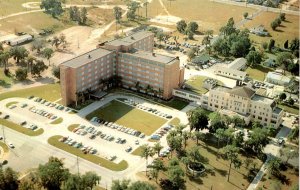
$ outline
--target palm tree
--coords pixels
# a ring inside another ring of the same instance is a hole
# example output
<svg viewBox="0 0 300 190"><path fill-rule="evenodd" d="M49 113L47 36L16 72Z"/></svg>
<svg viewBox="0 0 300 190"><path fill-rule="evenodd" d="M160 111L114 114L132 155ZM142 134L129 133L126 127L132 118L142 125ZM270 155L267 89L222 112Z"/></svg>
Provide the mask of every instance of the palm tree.
<svg viewBox="0 0 300 190"><path fill-rule="evenodd" d="M149 168L153 168L151 169L155 171L152 173L156 174L154 176L156 180L156 184L157 183L157 179L160 171L162 171L166 170L166 166L165 168L163 161L157 158L158 159L155 159Z"/></svg>
<svg viewBox="0 0 300 190"><path fill-rule="evenodd" d="M182 135L184 143L184 148L186 148L188 137L189 139L189 132L187 131L183 131Z"/></svg>
<svg viewBox="0 0 300 190"><path fill-rule="evenodd" d="M29 67L31 72L32 70L33 64L36 59L34 58L36 57L34 57L30 55L26 58L27 66L27 72L29 71Z"/></svg>
<svg viewBox="0 0 300 190"><path fill-rule="evenodd" d="M198 144L199 140L203 139L203 134L201 132L197 131L196 130L193 134L193 136L194 136L196 140L196 143L198 146L199 142Z"/></svg>
<svg viewBox="0 0 300 190"><path fill-rule="evenodd" d="M279 158L275 157L273 158L271 158L267 163L267 169L269 173L273 175L277 175L280 171L280 167L281 161Z"/></svg>
<svg viewBox="0 0 300 190"><path fill-rule="evenodd" d="M145 1L143 5L145 6L146 10L146 20L148 17L148 6L149 2L146 0L146 3Z"/></svg>
<svg viewBox="0 0 300 190"><path fill-rule="evenodd" d="M229 181L230 174L232 165L232 163L237 170L241 165L242 164L240 159L238 157L238 153L239 149L236 147L232 145L228 145L224 148L224 152L226 159L228 159L230 163L229 168L227 181Z"/></svg>
<svg viewBox="0 0 300 190"><path fill-rule="evenodd" d="M153 147L153 151L157 153L157 156L159 156L159 154L163 147L158 141L157 143L155 143Z"/></svg>
<svg viewBox="0 0 300 190"><path fill-rule="evenodd" d="M190 157L186 156L181 158L181 162L185 165L186 169L186 174L188 171L188 165L189 165L191 161Z"/></svg>
<svg viewBox="0 0 300 190"><path fill-rule="evenodd" d="M8 61L11 55L9 50L5 50L1 53L0 51L0 61L4 66L4 70L8 69L7 68Z"/></svg>
<svg viewBox="0 0 300 190"><path fill-rule="evenodd" d="M151 147L147 144L143 145L141 147L141 157L146 159L146 177L147 175L148 160L149 156L152 157L153 155L153 151Z"/></svg>

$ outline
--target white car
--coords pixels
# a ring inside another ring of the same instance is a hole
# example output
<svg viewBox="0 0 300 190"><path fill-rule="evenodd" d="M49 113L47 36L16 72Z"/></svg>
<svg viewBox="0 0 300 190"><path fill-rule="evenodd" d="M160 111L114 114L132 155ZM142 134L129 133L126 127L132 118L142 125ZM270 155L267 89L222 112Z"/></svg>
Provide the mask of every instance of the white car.
<svg viewBox="0 0 300 190"><path fill-rule="evenodd" d="M8 146L11 148L15 148L15 147L12 143L8 143Z"/></svg>

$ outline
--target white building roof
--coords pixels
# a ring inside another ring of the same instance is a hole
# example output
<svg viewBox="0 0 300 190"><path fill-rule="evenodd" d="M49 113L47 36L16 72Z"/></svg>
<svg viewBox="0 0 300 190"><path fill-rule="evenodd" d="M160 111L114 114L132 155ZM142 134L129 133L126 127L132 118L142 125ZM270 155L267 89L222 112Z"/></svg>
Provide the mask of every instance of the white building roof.
<svg viewBox="0 0 300 190"><path fill-rule="evenodd" d="M246 63L247 62L245 58L238 58L236 59L229 64L228 67L230 69L234 69L239 70L244 67L245 67Z"/></svg>
<svg viewBox="0 0 300 190"><path fill-rule="evenodd" d="M234 74L238 76L246 77L247 73L245 72L234 69L224 67L218 66L216 66L215 72L220 72L218 71L223 72Z"/></svg>
<svg viewBox="0 0 300 190"><path fill-rule="evenodd" d="M291 79L288 77L276 72L268 72L267 76L265 77L268 79L274 80L281 81L285 83L289 83Z"/></svg>

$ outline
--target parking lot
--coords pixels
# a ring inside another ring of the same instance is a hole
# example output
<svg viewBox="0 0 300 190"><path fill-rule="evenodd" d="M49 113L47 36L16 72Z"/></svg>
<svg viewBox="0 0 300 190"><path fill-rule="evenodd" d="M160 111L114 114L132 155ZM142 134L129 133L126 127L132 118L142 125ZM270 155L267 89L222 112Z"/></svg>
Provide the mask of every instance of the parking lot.
<svg viewBox="0 0 300 190"><path fill-rule="evenodd" d="M75 156L48 144L48 139L54 136L61 136L60 143L64 143L88 154L92 154L111 161L116 164L125 161L128 163L128 168L119 172L115 172L99 166L96 167L100 175L110 175L104 183L110 183L111 179L117 176L124 177L128 175L133 175L138 170L144 170L145 160L137 156L131 154L132 151L143 144L154 144L147 140L152 136L140 133L136 130L129 127L125 127L112 122L100 122L99 118L92 118L92 121L86 120L85 115L114 100L122 98L124 104L131 105L133 101L139 105L136 109L152 116L159 117L165 121L157 128L153 132L154 135L159 135L159 138L164 138L167 131L162 133L162 128L168 127L168 122L174 117L179 117L183 122L187 122L185 114L177 110L172 109L156 105L135 97L127 97L128 102L124 96L116 95L111 95L100 101L94 103L82 110L77 114L73 114L71 109L62 106L54 103L41 100L36 97L27 98L11 98L0 101L0 106L1 112L0 118L14 123L27 130L32 131L43 129L43 133L33 136L24 135L11 129L4 127L6 142L12 143L14 147L9 155L9 165L18 171L22 171L36 166L37 163L45 163L50 155L74 160ZM91 170L92 163L80 158L81 164L85 166L81 171L86 171ZM55 125L50 123L55 121L59 118L63 119L61 123ZM23 155L27 155L28 151L32 157L23 159ZM74 164L68 161L66 165ZM3 119L6 115L9 118ZM70 125L74 125L71 130ZM28 163L24 165L23 161ZM165 142L161 143L166 146ZM24 121L26 123L21 125Z"/></svg>

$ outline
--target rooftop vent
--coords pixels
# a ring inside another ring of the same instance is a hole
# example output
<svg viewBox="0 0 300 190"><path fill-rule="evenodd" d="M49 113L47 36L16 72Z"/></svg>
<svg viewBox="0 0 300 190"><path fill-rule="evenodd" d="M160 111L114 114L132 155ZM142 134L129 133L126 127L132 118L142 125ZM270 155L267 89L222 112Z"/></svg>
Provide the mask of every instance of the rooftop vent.
<svg viewBox="0 0 300 190"><path fill-rule="evenodd" d="M152 56L155 56L155 53L152 53Z"/></svg>
<svg viewBox="0 0 300 190"><path fill-rule="evenodd" d="M88 58L91 59L91 55L89 54L88 53Z"/></svg>
<svg viewBox="0 0 300 190"><path fill-rule="evenodd" d="M131 39L134 40L134 38L135 37L131 36Z"/></svg>

